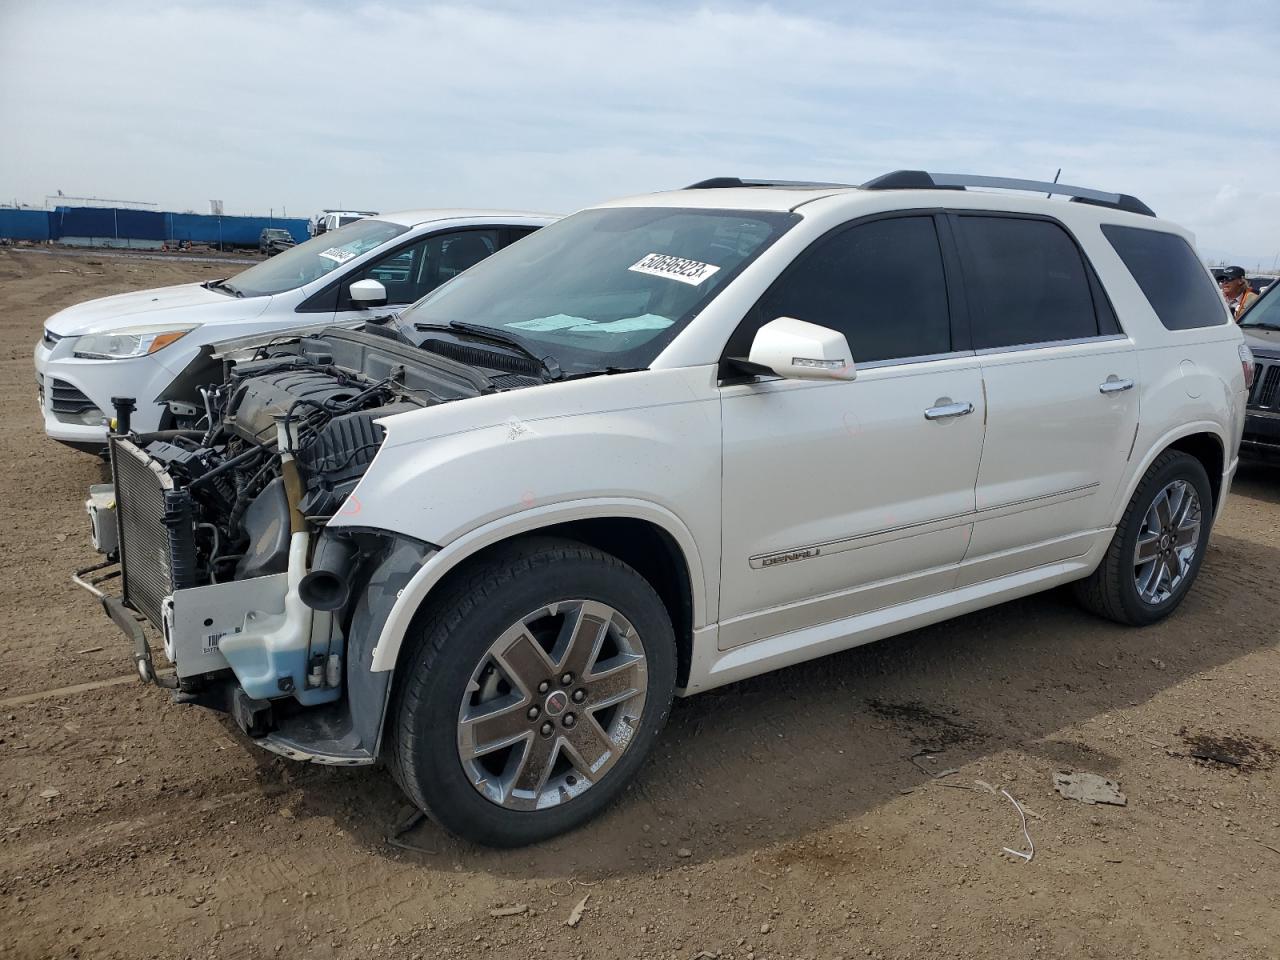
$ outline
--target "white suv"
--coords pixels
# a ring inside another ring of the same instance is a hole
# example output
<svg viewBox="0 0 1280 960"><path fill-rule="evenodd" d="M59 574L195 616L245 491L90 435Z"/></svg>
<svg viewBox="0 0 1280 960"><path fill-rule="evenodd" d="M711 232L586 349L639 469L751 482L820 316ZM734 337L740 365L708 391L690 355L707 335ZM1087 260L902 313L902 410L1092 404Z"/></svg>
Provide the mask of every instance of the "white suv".
<svg viewBox="0 0 1280 960"><path fill-rule="evenodd" d="M675 694L692 694L1074 580L1086 607L1126 624L1150 624L1172 613L1194 581L1236 467L1250 358L1189 236L1131 197L1066 186L902 171L857 187L713 180L682 191L621 200L576 214L495 255L385 324L230 347L209 430L180 437L125 433L112 439L115 487L90 505L99 526L116 503L124 592L103 605L133 640L139 673L157 677L136 612L161 631L179 699L228 710L264 747L295 758L351 765L385 760L412 800L450 830L489 844L526 844L579 824L615 797L655 742ZM1066 203L1016 192L1066 194ZM109 559L87 583L114 573Z"/></svg>
<svg viewBox="0 0 1280 960"><path fill-rule="evenodd" d="M90 452L104 451L113 397L123 396L135 402L134 426L141 429L173 428L192 424L206 413L191 376L210 343L249 334L368 317L370 307L407 305L488 255L556 219L547 215L477 210L427 210L360 219L285 251L230 278L133 292L92 300L65 309L48 318L34 354L39 399L46 433L51 438Z"/></svg>

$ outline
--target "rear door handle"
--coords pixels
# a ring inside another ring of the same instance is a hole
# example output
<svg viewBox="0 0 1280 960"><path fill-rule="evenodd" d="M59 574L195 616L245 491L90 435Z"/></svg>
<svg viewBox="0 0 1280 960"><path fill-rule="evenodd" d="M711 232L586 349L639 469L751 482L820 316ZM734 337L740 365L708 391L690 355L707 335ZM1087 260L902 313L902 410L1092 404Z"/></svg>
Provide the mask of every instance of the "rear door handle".
<svg viewBox="0 0 1280 960"><path fill-rule="evenodd" d="M1113 375L1099 386L1099 392L1102 394L1109 394L1123 392L1134 388L1134 381L1131 379L1120 379Z"/></svg>
<svg viewBox="0 0 1280 960"><path fill-rule="evenodd" d="M926 409L923 414L927 420L933 421L954 418L970 414L975 410L972 402L951 402L947 401Z"/></svg>

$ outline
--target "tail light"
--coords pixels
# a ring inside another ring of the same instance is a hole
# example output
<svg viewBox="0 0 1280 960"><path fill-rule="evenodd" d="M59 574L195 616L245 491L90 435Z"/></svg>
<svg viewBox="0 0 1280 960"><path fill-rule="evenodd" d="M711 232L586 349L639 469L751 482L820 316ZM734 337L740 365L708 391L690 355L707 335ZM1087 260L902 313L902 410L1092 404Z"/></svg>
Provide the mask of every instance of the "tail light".
<svg viewBox="0 0 1280 960"><path fill-rule="evenodd" d="M1255 376L1254 357L1249 347L1242 342L1238 347L1238 353L1242 364L1245 384L1245 388L1246 392L1250 391L1254 383Z"/></svg>

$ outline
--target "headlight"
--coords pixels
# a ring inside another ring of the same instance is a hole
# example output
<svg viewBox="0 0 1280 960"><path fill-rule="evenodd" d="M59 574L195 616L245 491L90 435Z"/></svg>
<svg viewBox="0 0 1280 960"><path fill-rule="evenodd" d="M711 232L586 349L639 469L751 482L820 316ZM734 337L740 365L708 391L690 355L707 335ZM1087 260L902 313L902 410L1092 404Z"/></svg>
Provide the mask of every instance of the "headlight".
<svg viewBox="0 0 1280 960"><path fill-rule="evenodd" d="M197 324L185 325L143 326L124 328L114 332L81 336L76 341L73 352L75 357L94 359L122 359L144 356L155 352L176 341L198 326Z"/></svg>

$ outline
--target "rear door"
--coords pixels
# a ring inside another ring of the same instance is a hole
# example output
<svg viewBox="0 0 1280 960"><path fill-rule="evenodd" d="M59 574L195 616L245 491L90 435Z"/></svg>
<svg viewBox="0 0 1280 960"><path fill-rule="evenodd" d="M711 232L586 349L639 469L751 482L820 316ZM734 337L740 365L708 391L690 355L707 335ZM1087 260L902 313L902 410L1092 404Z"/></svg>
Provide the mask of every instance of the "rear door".
<svg viewBox="0 0 1280 960"><path fill-rule="evenodd" d="M938 218L927 214L855 222L816 241L768 291L729 341L725 356L744 357L759 326L785 315L844 332L858 371L854 381L753 380L722 385L723 519L720 645L725 648L791 632L949 589L968 542L984 419L980 362L955 335L951 319L961 305L950 297L946 277L958 268L939 242Z"/></svg>
<svg viewBox="0 0 1280 960"><path fill-rule="evenodd" d="M988 419L975 493L976 520L966 562L959 586L1085 553L1096 531L1109 525L1108 509L1128 459L1138 421L1138 364L1133 342L1124 334L1090 264L1067 229L1051 218L1002 214L956 213L952 218L961 258L974 348L981 362Z"/></svg>

